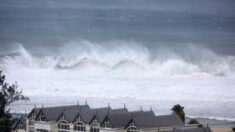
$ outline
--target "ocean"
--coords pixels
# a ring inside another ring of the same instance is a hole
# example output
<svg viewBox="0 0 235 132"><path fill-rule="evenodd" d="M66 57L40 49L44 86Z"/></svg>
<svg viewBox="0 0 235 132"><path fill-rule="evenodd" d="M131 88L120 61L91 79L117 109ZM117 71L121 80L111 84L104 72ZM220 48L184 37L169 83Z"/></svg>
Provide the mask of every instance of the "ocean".
<svg viewBox="0 0 235 132"><path fill-rule="evenodd" d="M11 83L17 82L21 91L32 99L28 103L33 105L19 106L24 102L18 102L11 107L13 112L19 112L30 111L36 103L38 108L43 104L47 106L76 104L78 100L82 105L86 100L93 107L104 107L109 103L113 108L123 107L124 103L131 110L138 110L141 106L145 110L153 109L157 115L169 114L172 106L176 104L182 104L188 117L235 121L235 47L235 1L231 0L220 1L220 0L197 1L179 0L172 1L168 0L118 0L114 1L106 0L29 0L0 0L0 68L6 76L7 81Z"/></svg>

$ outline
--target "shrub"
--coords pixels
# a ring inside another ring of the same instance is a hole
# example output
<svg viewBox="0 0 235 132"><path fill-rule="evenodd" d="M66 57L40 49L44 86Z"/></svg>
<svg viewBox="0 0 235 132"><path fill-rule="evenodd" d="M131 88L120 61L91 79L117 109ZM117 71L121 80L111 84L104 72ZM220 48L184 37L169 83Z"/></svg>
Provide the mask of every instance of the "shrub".
<svg viewBox="0 0 235 132"><path fill-rule="evenodd" d="M188 123L189 124L198 124L198 127L201 128L204 126L198 122L199 121L195 119L191 119Z"/></svg>
<svg viewBox="0 0 235 132"><path fill-rule="evenodd" d="M192 119L187 123L190 124L199 124L199 123L196 119Z"/></svg>

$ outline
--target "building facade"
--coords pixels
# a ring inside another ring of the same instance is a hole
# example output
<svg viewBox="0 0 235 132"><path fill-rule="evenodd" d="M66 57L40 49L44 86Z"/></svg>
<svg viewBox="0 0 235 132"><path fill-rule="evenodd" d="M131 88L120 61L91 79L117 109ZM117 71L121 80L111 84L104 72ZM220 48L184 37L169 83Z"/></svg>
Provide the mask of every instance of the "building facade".
<svg viewBox="0 0 235 132"><path fill-rule="evenodd" d="M44 108L35 108L31 111L26 119L26 127L25 131L28 132L150 132L169 131L167 132L178 130L189 129L193 129L198 127L194 125L186 126L179 117L179 116L175 114L156 116L152 110L148 111L128 111L125 107L118 109L113 109L109 107L103 108L97 108L93 109L86 105L74 105L72 106L46 107Z"/></svg>

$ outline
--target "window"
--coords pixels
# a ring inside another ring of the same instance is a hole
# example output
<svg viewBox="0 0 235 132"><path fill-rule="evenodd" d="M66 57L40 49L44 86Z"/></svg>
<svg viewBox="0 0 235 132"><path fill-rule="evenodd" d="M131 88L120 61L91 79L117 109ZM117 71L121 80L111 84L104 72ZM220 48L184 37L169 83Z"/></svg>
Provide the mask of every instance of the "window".
<svg viewBox="0 0 235 132"><path fill-rule="evenodd" d="M29 120L29 125L32 126L34 125L34 121L33 120Z"/></svg>
<svg viewBox="0 0 235 132"><path fill-rule="evenodd" d="M131 123L130 124L128 128L127 127L127 132L138 132L138 128L135 126L133 122Z"/></svg>
<svg viewBox="0 0 235 132"><path fill-rule="evenodd" d="M31 118L35 119L36 115L34 111L31 116Z"/></svg>
<svg viewBox="0 0 235 132"><path fill-rule="evenodd" d="M36 132L50 132L48 130L42 129L36 129Z"/></svg>
<svg viewBox="0 0 235 132"><path fill-rule="evenodd" d="M29 119L28 126L28 131L30 132L34 132L34 121L36 117L35 113L34 111Z"/></svg>
<svg viewBox="0 0 235 132"><path fill-rule="evenodd" d="M34 121L33 120L29 120L29 127L28 125L29 132L34 132Z"/></svg>
<svg viewBox="0 0 235 132"><path fill-rule="evenodd" d="M74 127L74 131L76 132L81 131L86 131L86 129L84 123L80 122L76 122L78 123L75 123Z"/></svg>
<svg viewBox="0 0 235 132"><path fill-rule="evenodd" d="M29 129L29 132L34 132L34 130L33 129Z"/></svg>
<svg viewBox="0 0 235 132"><path fill-rule="evenodd" d="M91 125L90 132L99 132L99 128L100 126L98 120L94 119L96 120L93 120Z"/></svg>
<svg viewBox="0 0 235 132"><path fill-rule="evenodd" d="M46 121L46 119L44 115L42 114L40 114L38 119L40 120L38 121Z"/></svg>
<svg viewBox="0 0 235 132"><path fill-rule="evenodd" d="M25 129L24 125L23 124L19 124L18 129Z"/></svg>
<svg viewBox="0 0 235 132"><path fill-rule="evenodd" d="M104 128L112 128L110 121L107 119L106 119L103 125Z"/></svg>
<svg viewBox="0 0 235 132"><path fill-rule="evenodd" d="M70 131L70 127L68 123L64 121L60 122L58 124L58 132L69 132Z"/></svg>
<svg viewBox="0 0 235 132"><path fill-rule="evenodd" d="M82 120L80 116L79 115L76 119L76 121L74 125L74 130L75 132L79 132L86 131L86 129L85 125Z"/></svg>

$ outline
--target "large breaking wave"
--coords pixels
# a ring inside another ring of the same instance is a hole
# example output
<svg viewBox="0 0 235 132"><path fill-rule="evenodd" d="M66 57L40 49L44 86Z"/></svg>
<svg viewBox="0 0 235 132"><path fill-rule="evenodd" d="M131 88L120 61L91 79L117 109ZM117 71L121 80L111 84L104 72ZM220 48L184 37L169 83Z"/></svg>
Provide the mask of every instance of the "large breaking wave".
<svg viewBox="0 0 235 132"><path fill-rule="evenodd" d="M14 45L14 49L7 53L2 54L0 57L0 67L6 71L20 68L43 69L66 70L86 74L102 74L106 73L113 74L143 75L170 76L208 76L224 76L234 72L235 68L235 56L225 56L219 55L208 49L191 45L179 50L167 48L156 48L150 49L138 43L120 41L97 43L82 40L84 41L75 41L67 43L59 47L53 52L49 52L45 54L35 54L32 52L27 50L20 44Z"/></svg>
<svg viewBox="0 0 235 132"><path fill-rule="evenodd" d="M235 121L234 112L234 106L235 100L233 95L234 91L234 82L235 60L235 56L222 55L218 54L207 48L192 45L183 47L177 49L165 47L154 47L150 48L140 43L121 41L104 42L100 43L82 40L84 41L75 41L69 42L57 47L43 49L25 47L21 44L14 44L10 50L1 53L0 58L0 68L6 74L9 82L18 81L20 88L24 89L24 94L30 96L33 104L36 102L49 104L55 101L56 105L70 103L80 98L92 100L93 98L96 105L100 105L103 103L97 103L98 98L102 102L109 101L113 101L118 103L122 102L134 105L136 109L141 104L155 106L161 106L162 110L156 110L156 112L166 113L173 104L180 103L186 107L187 116L210 117L227 119L228 117Z"/></svg>

